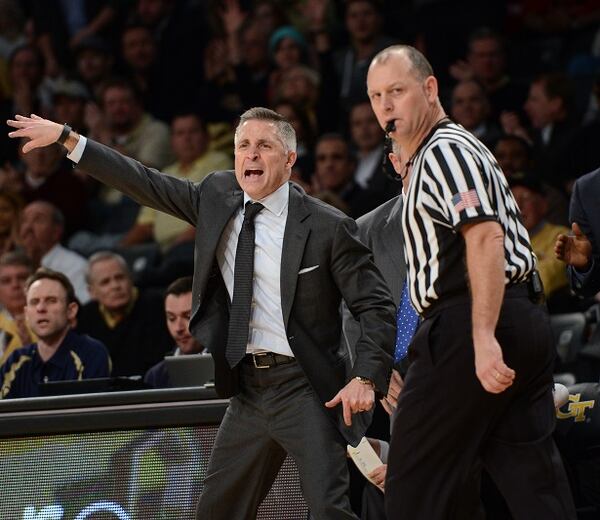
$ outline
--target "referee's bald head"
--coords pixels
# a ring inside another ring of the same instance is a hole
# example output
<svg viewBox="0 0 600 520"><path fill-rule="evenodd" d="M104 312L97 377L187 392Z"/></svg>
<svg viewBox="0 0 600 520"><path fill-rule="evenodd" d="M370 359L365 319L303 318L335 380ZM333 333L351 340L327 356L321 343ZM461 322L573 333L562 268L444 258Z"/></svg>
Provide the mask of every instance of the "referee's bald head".
<svg viewBox="0 0 600 520"><path fill-rule="evenodd" d="M426 57L418 50L412 46L399 44L387 47L378 53L370 63L369 70L376 66L385 64L390 58L403 56L408 59L411 66L410 71L418 81L423 81L428 77L434 75L432 67Z"/></svg>

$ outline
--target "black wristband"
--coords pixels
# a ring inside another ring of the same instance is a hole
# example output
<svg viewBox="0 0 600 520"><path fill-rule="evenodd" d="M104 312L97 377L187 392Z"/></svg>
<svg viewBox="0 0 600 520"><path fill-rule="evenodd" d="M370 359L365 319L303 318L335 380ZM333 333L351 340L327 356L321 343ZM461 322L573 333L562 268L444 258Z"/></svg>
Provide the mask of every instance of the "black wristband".
<svg viewBox="0 0 600 520"><path fill-rule="evenodd" d="M56 142L59 144L64 146L64 145L72 130L72 129L69 125L65 124L64 123L62 131L59 137Z"/></svg>

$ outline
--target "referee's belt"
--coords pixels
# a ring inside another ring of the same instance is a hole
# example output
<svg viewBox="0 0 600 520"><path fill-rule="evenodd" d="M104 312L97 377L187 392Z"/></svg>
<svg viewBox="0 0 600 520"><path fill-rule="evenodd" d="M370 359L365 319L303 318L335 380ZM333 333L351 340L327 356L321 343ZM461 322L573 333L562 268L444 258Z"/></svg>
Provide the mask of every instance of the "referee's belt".
<svg viewBox="0 0 600 520"><path fill-rule="evenodd" d="M424 309L422 314L425 319L431 318L436 314L443 310L456 305L466 305L471 303L471 297L468 292L450 296L442 300L434 302L429 308ZM505 286L504 299L517 298L524 297L529 299L535 303L540 303L533 294L534 288L534 283L530 278L526 281Z"/></svg>
<svg viewBox="0 0 600 520"><path fill-rule="evenodd" d="M244 358L245 363L252 365L256 368L264 369L286 364L290 363L295 361L295 357L292 357L272 352L258 352L260 353L246 354Z"/></svg>

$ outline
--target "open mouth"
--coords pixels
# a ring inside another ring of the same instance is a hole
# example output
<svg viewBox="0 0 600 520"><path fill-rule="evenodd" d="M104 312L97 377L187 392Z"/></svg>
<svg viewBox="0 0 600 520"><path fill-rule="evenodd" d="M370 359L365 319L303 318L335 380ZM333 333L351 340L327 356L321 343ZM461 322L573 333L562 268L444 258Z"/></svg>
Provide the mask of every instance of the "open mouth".
<svg viewBox="0 0 600 520"><path fill-rule="evenodd" d="M258 178L263 175L263 170L259 169L246 169L244 172L244 178L249 179Z"/></svg>
<svg viewBox="0 0 600 520"><path fill-rule="evenodd" d="M49 320L45 319L41 319L37 321L37 324L40 325L47 325L49 322Z"/></svg>

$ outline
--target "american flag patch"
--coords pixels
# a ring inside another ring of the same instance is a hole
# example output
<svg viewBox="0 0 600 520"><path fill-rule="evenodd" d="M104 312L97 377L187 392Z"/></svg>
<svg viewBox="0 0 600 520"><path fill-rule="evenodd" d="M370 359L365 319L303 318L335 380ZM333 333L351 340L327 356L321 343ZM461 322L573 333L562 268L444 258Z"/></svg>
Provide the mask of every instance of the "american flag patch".
<svg viewBox="0 0 600 520"><path fill-rule="evenodd" d="M460 212L468 208L472 208L479 207L481 204L479 198L475 189L470 189L472 190L455 194L452 198L452 202L456 211Z"/></svg>

